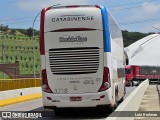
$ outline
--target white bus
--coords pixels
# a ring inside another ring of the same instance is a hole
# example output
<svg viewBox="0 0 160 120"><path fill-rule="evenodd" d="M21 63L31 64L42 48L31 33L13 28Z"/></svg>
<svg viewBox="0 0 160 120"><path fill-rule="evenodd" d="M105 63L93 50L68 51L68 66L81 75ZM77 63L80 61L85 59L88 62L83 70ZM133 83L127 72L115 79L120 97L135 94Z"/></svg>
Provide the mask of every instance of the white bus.
<svg viewBox="0 0 160 120"><path fill-rule="evenodd" d="M67 6L55 7L44 8L41 13L40 34L40 45L41 63L42 79L43 101L44 108L50 108L54 109L56 114L59 114L60 111L65 108L89 108L96 107L101 108L107 111L111 111L116 106L119 101L122 101L125 94L125 75L124 68L125 64L122 34L121 31L114 20L110 14L107 10L105 6L100 6L75 5L71 6Z"/></svg>

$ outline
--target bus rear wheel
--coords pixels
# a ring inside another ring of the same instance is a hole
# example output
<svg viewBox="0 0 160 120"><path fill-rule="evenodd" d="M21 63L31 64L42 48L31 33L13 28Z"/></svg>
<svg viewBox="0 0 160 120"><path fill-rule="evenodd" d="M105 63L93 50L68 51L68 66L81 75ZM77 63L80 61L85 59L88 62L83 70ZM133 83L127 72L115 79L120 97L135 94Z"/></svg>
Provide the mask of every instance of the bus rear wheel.
<svg viewBox="0 0 160 120"><path fill-rule="evenodd" d="M98 110L101 114L105 115L109 115L110 114L115 110L115 106L109 105L103 105L105 106L100 106Z"/></svg>
<svg viewBox="0 0 160 120"><path fill-rule="evenodd" d="M55 110L54 108L54 112L56 116L59 116L63 114L64 112L64 110L60 108L56 108Z"/></svg>

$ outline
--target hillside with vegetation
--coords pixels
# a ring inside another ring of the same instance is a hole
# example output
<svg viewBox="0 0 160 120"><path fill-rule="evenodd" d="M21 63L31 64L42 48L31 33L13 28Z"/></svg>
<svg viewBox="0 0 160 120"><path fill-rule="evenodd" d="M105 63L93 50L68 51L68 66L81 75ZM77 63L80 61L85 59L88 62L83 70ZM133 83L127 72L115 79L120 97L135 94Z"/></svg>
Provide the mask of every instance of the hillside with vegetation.
<svg viewBox="0 0 160 120"><path fill-rule="evenodd" d="M34 60L34 55L35 53L35 70L36 74L40 74L40 63L39 46L39 32L37 32L36 35L33 40L31 36L32 36L32 29L30 28L26 30L22 29L10 29L6 27L3 27L3 29L1 25L0 32L0 63L15 63L15 61L19 61L20 67L20 74L33 74ZM3 59L2 56L2 41L3 43ZM0 73L0 78L2 78L2 73ZM8 78L7 74L6 76L5 74L5 78ZM36 30L34 31L36 32ZM33 51L34 49L34 52Z"/></svg>
<svg viewBox="0 0 160 120"><path fill-rule="evenodd" d="M34 30L35 34L34 41L32 38L32 28L24 29L12 29L7 27L9 26L0 26L0 63L15 63L15 61L19 61L20 65L20 74L33 74L34 66L34 59L33 55L35 54L35 72L38 74L40 74L40 63L39 44L39 32L38 30ZM124 41L124 45L125 47L142 38L153 33L144 33L134 32L122 31ZM3 57L2 59L2 41L3 43L3 48L4 52ZM2 78L2 73L0 73L0 78Z"/></svg>
<svg viewBox="0 0 160 120"><path fill-rule="evenodd" d="M124 43L124 47L126 47L135 42L138 40L140 40L140 39L145 37L151 34L156 34L152 32L148 33L132 32L128 32L127 30L123 30L125 31L122 31L123 39Z"/></svg>
<svg viewBox="0 0 160 120"><path fill-rule="evenodd" d="M1 25L0 28L0 34L5 35L9 35L22 36L27 36L31 37L32 35L32 30L33 32L32 28L25 29L21 29L17 28L18 29L10 28L7 26ZM37 36L39 35L39 31L34 29L34 35Z"/></svg>

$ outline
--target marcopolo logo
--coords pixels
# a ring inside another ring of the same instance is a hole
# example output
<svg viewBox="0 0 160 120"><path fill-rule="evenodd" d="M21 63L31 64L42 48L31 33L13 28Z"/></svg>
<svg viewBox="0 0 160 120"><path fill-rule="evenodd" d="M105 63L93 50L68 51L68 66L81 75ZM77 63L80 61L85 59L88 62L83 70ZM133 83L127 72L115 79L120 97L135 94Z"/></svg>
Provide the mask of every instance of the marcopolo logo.
<svg viewBox="0 0 160 120"><path fill-rule="evenodd" d="M70 36L66 37L59 37L59 41L60 43L65 42L87 42L87 37L77 36L73 37L75 36Z"/></svg>

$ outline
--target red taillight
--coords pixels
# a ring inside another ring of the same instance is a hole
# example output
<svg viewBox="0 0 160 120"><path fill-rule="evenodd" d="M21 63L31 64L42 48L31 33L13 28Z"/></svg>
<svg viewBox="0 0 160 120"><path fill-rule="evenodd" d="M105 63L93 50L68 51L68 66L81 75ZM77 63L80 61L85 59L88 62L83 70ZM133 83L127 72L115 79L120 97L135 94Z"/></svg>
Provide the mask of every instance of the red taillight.
<svg viewBox="0 0 160 120"><path fill-rule="evenodd" d="M105 95L101 95L103 96L100 96L100 100L101 99L105 98Z"/></svg>
<svg viewBox="0 0 160 120"><path fill-rule="evenodd" d="M103 78L103 82L98 92L104 91L108 89L108 87L109 89L111 85L110 84L110 76L108 67L104 67Z"/></svg>
<svg viewBox="0 0 160 120"><path fill-rule="evenodd" d="M46 69L43 69L42 72L42 90L45 92L49 93L53 93L53 92L50 88L48 84L47 73L46 74Z"/></svg>
<svg viewBox="0 0 160 120"><path fill-rule="evenodd" d="M41 13L41 17L40 26L40 54L43 55L45 54L44 41L44 20L45 22L44 18L45 20L45 15L46 9L44 8Z"/></svg>
<svg viewBox="0 0 160 120"><path fill-rule="evenodd" d="M48 100L52 100L52 98L51 97L47 97Z"/></svg>

